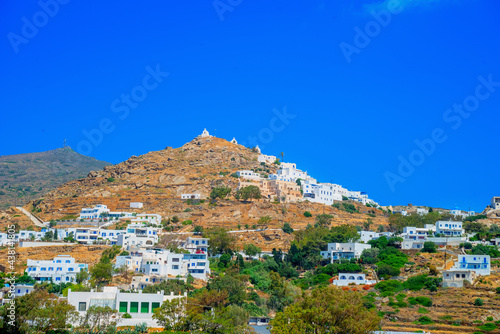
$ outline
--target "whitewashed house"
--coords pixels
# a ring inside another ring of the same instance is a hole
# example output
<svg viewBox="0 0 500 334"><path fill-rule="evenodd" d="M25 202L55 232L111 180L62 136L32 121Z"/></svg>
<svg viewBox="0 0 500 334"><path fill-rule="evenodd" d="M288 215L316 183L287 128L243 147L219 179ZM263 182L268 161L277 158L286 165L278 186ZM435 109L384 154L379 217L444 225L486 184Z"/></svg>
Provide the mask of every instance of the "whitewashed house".
<svg viewBox="0 0 500 334"><path fill-rule="evenodd" d="M185 194L181 194L181 199L194 199L198 200L201 199L201 195L198 193L183 193Z"/></svg>
<svg viewBox="0 0 500 334"><path fill-rule="evenodd" d="M130 204L130 208L135 208L140 209L138 208L143 208L143 203L141 202L131 202Z"/></svg>
<svg viewBox="0 0 500 334"><path fill-rule="evenodd" d="M187 294L181 295L164 295L163 291L156 293L143 293L140 290L138 293L120 292L117 287L104 287L102 292L95 291L85 292L74 292L69 289L67 300L69 304L73 305L80 316L84 316L87 310L93 306L109 306L111 309L116 310L122 315L128 313L133 318L129 319L124 318L119 320L116 326L132 326L144 322L150 327L160 327L152 317L154 310L162 305L163 301L179 298L186 298Z"/></svg>
<svg viewBox="0 0 500 334"><path fill-rule="evenodd" d="M88 270L88 264L76 263L74 258L68 255L59 255L52 260L47 261L41 260L27 260L27 266L26 273L37 281L43 282L46 281L51 281L58 284L61 283L74 282L76 278L76 274L83 270Z"/></svg>
<svg viewBox="0 0 500 334"><path fill-rule="evenodd" d="M153 249L137 251L125 256L117 256L115 267L127 266L127 269L153 277L181 277L185 278L189 274L197 279L207 280L210 273L208 254L208 238L194 238L190 237L185 241L179 244L180 248L187 250L190 253L174 253L164 249Z"/></svg>
<svg viewBox="0 0 500 334"><path fill-rule="evenodd" d="M460 221L437 221L435 225L436 225L435 234L443 234L446 236L457 237L461 236L464 232L464 230L462 227L462 222Z"/></svg>
<svg viewBox="0 0 500 334"><path fill-rule="evenodd" d="M126 229L125 233L118 235L117 240L117 245L127 249L131 247L151 247L155 245L158 241L158 235L160 229L152 227L147 227L142 224L134 223L136 224L129 224Z"/></svg>
<svg viewBox="0 0 500 334"><path fill-rule="evenodd" d="M463 287L464 279L471 283L475 280L476 276L475 272L471 270L453 268L442 272L443 282L443 287Z"/></svg>
<svg viewBox="0 0 500 334"><path fill-rule="evenodd" d="M260 173L256 173L250 170L242 170L236 172L237 176L244 179L256 180L260 180L261 178L261 177Z"/></svg>
<svg viewBox="0 0 500 334"><path fill-rule="evenodd" d="M327 251L321 251L320 254L324 259L330 259L332 263L335 261L345 259L349 260L352 259L357 259L362 255L363 250L371 248L371 245L367 244L360 243L356 243L352 242L353 243L329 243L327 247Z"/></svg>
<svg viewBox="0 0 500 334"><path fill-rule="evenodd" d="M455 269L475 271L476 275L485 276L490 275L491 268L490 257L489 255L459 255L458 260L455 264Z"/></svg>
<svg viewBox="0 0 500 334"><path fill-rule="evenodd" d="M426 208L416 208L416 213L420 215L425 215L429 213L429 210Z"/></svg>
<svg viewBox="0 0 500 334"><path fill-rule="evenodd" d="M275 156L269 155L259 154L258 158L258 162L263 162L269 164L270 164L274 163L277 159L277 157ZM259 146L255 147L258 148L258 147ZM259 151L260 153L260 148Z"/></svg>
<svg viewBox="0 0 500 334"><path fill-rule="evenodd" d="M496 197L492 197L490 206L491 206L492 209L496 210L500 210L500 197L498 196L494 196Z"/></svg>
<svg viewBox="0 0 500 334"><path fill-rule="evenodd" d="M158 214L149 214L147 213L143 214L138 214L130 220L133 225L134 223L139 224L150 224L160 226L162 220L162 216Z"/></svg>
<svg viewBox="0 0 500 334"><path fill-rule="evenodd" d="M339 273L337 279L332 281L332 284L338 286L347 286L351 284L361 285L365 285L376 284L376 280L367 280L365 274L359 273Z"/></svg>
<svg viewBox="0 0 500 334"><path fill-rule="evenodd" d="M114 219L118 219L122 217L132 217L134 213L128 212L114 212L109 210L106 205L99 204L91 208L82 208L80 214L79 219L89 220L105 218Z"/></svg>

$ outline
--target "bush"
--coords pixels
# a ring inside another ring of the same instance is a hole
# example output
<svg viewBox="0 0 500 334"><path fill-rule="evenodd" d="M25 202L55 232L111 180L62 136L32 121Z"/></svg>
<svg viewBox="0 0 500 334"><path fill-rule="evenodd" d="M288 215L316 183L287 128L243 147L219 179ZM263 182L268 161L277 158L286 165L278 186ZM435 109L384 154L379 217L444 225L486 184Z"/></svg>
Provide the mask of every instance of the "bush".
<svg viewBox="0 0 500 334"><path fill-rule="evenodd" d="M107 179L107 182L113 182L116 180L114 178L110 177Z"/></svg>
<svg viewBox="0 0 500 334"><path fill-rule="evenodd" d="M432 300L428 297L420 296L415 298L416 302L421 305L427 307L431 307L433 305Z"/></svg>
<svg viewBox="0 0 500 334"><path fill-rule="evenodd" d="M464 242L466 243L462 243L461 242L460 247L463 247L465 249L472 249L472 244L469 242Z"/></svg>
<svg viewBox="0 0 500 334"><path fill-rule="evenodd" d="M421 251L423 252L432 253L436 253L436 245L435 243L431 241L427 241L426 243L425 241L423 247Z"/></svg>
<svg viewBox="0 0 500 334"><path fill-rule="evenodd" d="M124 313L122 317L125 318L129 319L133 317L128 313Z"/></svg>
<svg viewBox="0 0 500 334"><path fill-rule="evenodd" d="M484 303L482 299L480 298L476 298L474 302L474 305L477 306L483 306Z"/></svg>
<svg viewBox="0 0 500 334"><path fill-rule="evenodd" d="M427 316L423 316L419 318L417 322L423 325L430 324L434 323L431 318L430 318Z"/></svg>
<svg viewBox="0 0 500 334"><path fill-rule="evenodd" d="M478 326L479 329L487 331L492 331L498 328L497 327L494 323L485 323L484 325L480 326Z"/></svg>
<svg viewBox="0 0 500 334"><path fill-rule="evenodd" d="M312 215L309 211L305 211L303 215L306 217L312 217Z"/></svg>
<svg viewBox="0 0 500 334"><path fill-rule="evenodd" d="M283 232L288 233L286 234L290 234L294 232L293 228L290 225L290 224L286 222L286 224L285 222L282 228Z"/></svg>
<svg viewBox="0 0 500 334"><path fill-rule="evenodd" d="M379 265L377 269L377 275L384 278L384 279L388 279L388 278L397 276L400 274L400 270L399 269L387 264L383 264L383 263Z"/></svg>

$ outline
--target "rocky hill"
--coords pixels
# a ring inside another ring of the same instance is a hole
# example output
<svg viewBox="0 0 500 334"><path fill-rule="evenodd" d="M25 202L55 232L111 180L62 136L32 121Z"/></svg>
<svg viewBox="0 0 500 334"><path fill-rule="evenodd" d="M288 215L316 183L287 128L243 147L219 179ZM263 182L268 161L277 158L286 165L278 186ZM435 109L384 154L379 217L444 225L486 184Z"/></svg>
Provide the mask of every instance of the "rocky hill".
<svg viewBox="0 0 500 334"><path fill-rule="evenodd" d="M24 205L29 201L40 197L49 191L66 182L84 177L92 170L99 170L111 164L82 155L74 151L69 147L65 147L43 152L0 156L0 208L6 208L13 205Z"/></svg>
<svg viewBox="0 0 500 334"><path fill-rule="evenodd" d="M314 224L315 214L328 213L335 216L333 224L348 223L361 224L369 218L373 221L374 226L387 224L387 219L380 210L359 206L359 213L351 214L329 206L305 202L293 204L274 203L264 200L249 202L238 201L231 195L228 200L220 201L215 205L205 201L195 204L190 204L180 198L182 193L200 193L202 199L206 199L213 187L223 185L233 188L233 194L238 185L238 179L230 174L243 169L252 169L267 173L275 173L278 167L276 164L261 165L257 160L258 153L250 149L219 138L211 137L195 139L176 149L170 148L145 154L139 157L133 156L126 161L116 165L106 167L101 171L90 172L86 178L69 182L48 193L45 197L31 202L24 207L29 211L36 211L38 216L46 220L78 215L81 208L101 204L107 205L111 210L130 211L130 202L144 202L144 208L136 211L161 214L165 218L176 216L182 221L193 221L188 225L178 224L182 231L191 231L196 224L205 227L219 226L234 230L252 228L260 217L268 215L273 218L268 231L261 233L240 233L238 237L242 244L251 239L267 249L289 242L291 236L280 231L272 231L273 228L281 228L284 222L289 222L293 228L304 228L309 224ZM310 211L313 217L304 217L304 211Z"/></svg>

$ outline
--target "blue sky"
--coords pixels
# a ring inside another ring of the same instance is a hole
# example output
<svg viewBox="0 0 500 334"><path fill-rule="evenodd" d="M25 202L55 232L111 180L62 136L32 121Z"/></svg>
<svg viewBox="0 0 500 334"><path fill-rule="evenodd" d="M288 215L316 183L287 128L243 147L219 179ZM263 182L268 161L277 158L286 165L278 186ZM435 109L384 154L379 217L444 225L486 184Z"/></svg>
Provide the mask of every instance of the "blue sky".
<svg viewBox="0 0 500 334"><path fill-rule="evenodd" d="M168 146L179 147L207 128L211 133L229 140L233 137L249 145L256 143L268 154L285 153L285 161L292 161L321 181L339 183L352 190L363 190L383 205L408 203L482 211L492 196L500 194L498 143L499 139L500 81L499 2L492 0L309 1L305 2L229 0L186 2L150 1L145 4L129 1L103 4L64 0L66 1L4 1L0 4L1 144L1 155L49 150L61 146L65 138L76 151L113 163ZM454 111L452 106L466 103L469 111ZM423 150L414 141L425 143Z"/></svg>

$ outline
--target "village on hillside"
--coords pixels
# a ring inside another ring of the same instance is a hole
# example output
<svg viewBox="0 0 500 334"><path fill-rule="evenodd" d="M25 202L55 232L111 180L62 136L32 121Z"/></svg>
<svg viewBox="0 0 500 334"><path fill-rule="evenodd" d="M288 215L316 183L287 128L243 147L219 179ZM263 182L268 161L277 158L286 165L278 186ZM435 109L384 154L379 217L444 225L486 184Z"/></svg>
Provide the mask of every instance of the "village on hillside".
<svg viewBox="0 0 500 334"><path fill-rule="evenodd" d="M338 184L321 183L291 162L284 162L279 157L262 154L258 147L242 149L255 155L254 168L230 170L216 175L218 182L212 181L210 191L182 186L175 200L178 212L165 216L144 202L120 200L121 210L110 210L110 196L93 196L93 206L80 207L78 215L43 220L42 200L4 212L0 244L3 259L0 263L2 287L0 301L5 310L12 302L48 291L76 312L68 324L89 328L89 318L101 316L96 326L102 329L111 323L120 328L159 328L182 329L181 320L173 321L168 318L182 317L168 312L177 303L207 303L209 298L220 298L247 317L244 322L230 325L245 333L248 324L267 326L303 291L314 287L337 286L344 292L358 292L365 308L382 319L381 329L453 333L456 326L471 332L475 330L498 330L500 303L495 295L500 294L500 227L496 223L500 217L500 197L493 197L483 213L416 206L381 206L362 191L350 191ZM227 225L200 223L203 212L212 211L215 217L231 207L246 208L246 225L236 222L243 221L242 213L232 212ZM209 145L214 138L205 130L194 140L196 145ZM221 151L227 150L226 145L239 146L235 138L230 142L224 142ZM103 182L113 184L119 181L105 175ZM8 260L14 249L17 261ZM64 211L65 204L53 211ZM78 196L67 196L68 201Z"/></svg>

